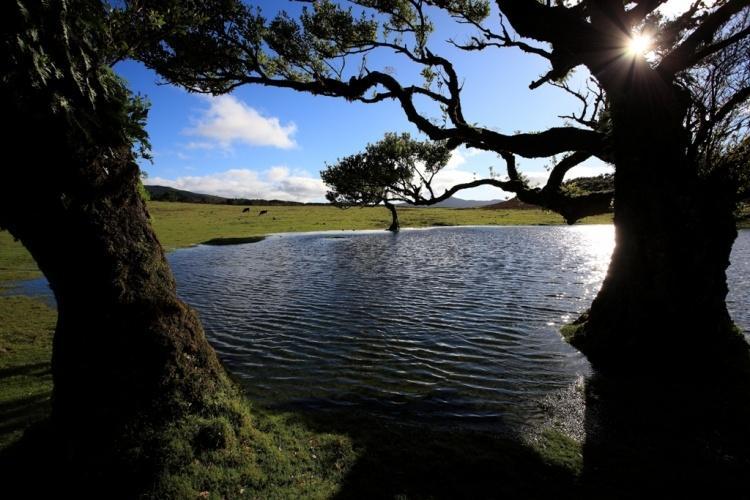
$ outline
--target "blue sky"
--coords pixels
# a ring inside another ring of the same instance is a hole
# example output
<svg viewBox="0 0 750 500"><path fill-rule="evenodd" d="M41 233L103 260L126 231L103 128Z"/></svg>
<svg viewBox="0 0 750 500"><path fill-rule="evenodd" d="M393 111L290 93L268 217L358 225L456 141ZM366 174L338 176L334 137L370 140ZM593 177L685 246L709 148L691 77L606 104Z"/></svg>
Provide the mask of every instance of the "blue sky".
<svg viewBox="0 0 750 500"><path fill-rule="evenodd" d="M213 97L194 94L162 82L156 74L136 62L128 61L116 65L116 71L128 81L131 89L148 97L152 104L147 127L153 147L154 162L141 165L148 174L147 183L166 185L196 191L233 197L274 198L301 201L322 201L325 188L319 178L319 171L338 158L360 151L368 142L376 142L387 132L409 132L423 138L395 102L365 104L258 86L244 86L228 96ZM492 49L479 53L461 51L445 44L447 38L466 40L466 29L443 16L436 16L437 30L431 41L432 50L451 59L464 83L462 95L464 112L468 121L506 133L540 130L565 123L558 115L578 112L580 104L561 90L546 86L530 92L527 85L547 70L544 59L512 49ZM461 148L455 151L449 166L439 179L439 190L454 183L487 176L490 165L504 174L504 164L495 155ZM387 51L369 58L371 69L393 68L396 78L407 80L415 74L414 66ZM521 168L532 180L541 181L547 176L544 168L548 161L520 159ZM488 187L461 192L458 197L477 199L506 198L507 193ZM593 160L571 172L572 176L599 174L610 169ZM586 75L579 71L571 81L574 87L583 87ZM274 6L287 8L287 2L266 2L265 14L270 15ZM495 13L488 22L497 23Z"/></svg>

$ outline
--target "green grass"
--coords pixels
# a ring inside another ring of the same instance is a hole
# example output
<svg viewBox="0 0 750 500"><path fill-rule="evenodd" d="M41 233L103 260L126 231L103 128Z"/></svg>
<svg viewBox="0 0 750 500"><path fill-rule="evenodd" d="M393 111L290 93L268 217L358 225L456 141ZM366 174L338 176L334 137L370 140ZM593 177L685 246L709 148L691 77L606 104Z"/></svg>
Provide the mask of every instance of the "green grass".
<svg viewBox="0 0 750 500"><path fill-rule="evenodd" d="M2 289L4 283L9 281L30 279L39 277L41 275L34 260L22 244L18 242L6 231L0 231L0 289Z"/></svg>
<svg viewBox="0 0 750 500"><path fill-rule="evenodd" d="M0 296L0 450L19 438L27 427L48 415L52 383L50 372L50 362L52 343L52 335L57 317L56 311L35 299L24 297L8 297Z"/></svg>
<svg viewBox="0 0 750 500"><path fill-rule="evenodd" d="M160 435L165 450L164 473L151 493L158 498L373 498L398 498L579 497L590 488L583 463L583 446L556 428L548 427L522 441L454 429L431 429L390 422L359 414L306 415L255 408L241 396L216 394L216 413L190 416L176 422ZM30 486L54 485L54 469L43 469L46 442L40 437L38 447L23 447L34 436L43 436L44 422L49 413L52 384L50 372L51 342L57 312L32 298L0 295L0 468ZM256 241L269 233L324 230L383 229L390 223L388 211L378 208L340 210L333 207L253 207L253 212L242 214L242 207L155 202L148 203L156 232L167 250L203 243L232 244ZM402 227L425 227L451 225L521 225L562 224L560 216L538 210L518 211L435 209L400 209ZM6 233L0 231L0 288L4 281L39 277L39 272L26 250ZM637 478L648 459L637 455L635 466L615 464L609 468ZM586 219L585 223L610 223L611 216ZM594 487L609 491L608 485L594 482ZM269 210L267 215L257 216L260 209ZM655 461L652 468L657 471L662 462ZM608 460L594 457L597 464Z"/></svg>

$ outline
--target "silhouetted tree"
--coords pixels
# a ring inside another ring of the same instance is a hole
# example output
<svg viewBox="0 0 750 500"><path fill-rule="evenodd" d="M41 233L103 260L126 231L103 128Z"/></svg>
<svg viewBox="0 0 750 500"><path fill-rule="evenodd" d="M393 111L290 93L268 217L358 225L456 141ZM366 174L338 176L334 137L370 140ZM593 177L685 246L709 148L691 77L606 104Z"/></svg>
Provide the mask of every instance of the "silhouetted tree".
<svg viewBox="0 0 750 500"><path fill-rule="evenodd" d="M742 344L725 307L727 261L736 233L728 178L704 167L714 161L710 136L722 144L732 138L711 136L712 128L734 113L747 114L744 105L750 95L745 54L750 28L747 0L694 2L676 19L664 19L657 10L664 0L540 2L536 0L497 0L494 14L488 0L366 0L309 2L298 19L282 12L272 19L238 2L213 0L193 6L204 14L204 22L185 26L183 13L172 1L127 1L135 18L129 26L151 26L159 18L168 29L140 36L138 56L167 79L194 91L222 93L244 84L258 84L370 103L392 100L400 105L408 119L431 139L496 152L506 160L509 180L503 189L517 193L520 199L559 211L569 221L610 209L613 192L572 196L560 189L566 173L591 156L614 164L616 246L605 281L588 313L578 321L570 340L601 368L629 370L633 366L679 365L686 369L709 359L717 360ZM561 84L574 68L585 67L602 91L583 97L588 109L569 117L572 124L536 132L507 134L475 124L463 112L461 78L453 63L429 44L434 27L428 14L440 9L475 33L453 45L464 50L485 52L488 64L493 64L493 49L512 48L549 62L549 71L529 86L533 89L547 83ZM564 154L541 189L522 184L515 157L550 157ZM736 49L741 56L723 71L724 93L704 96L693 84L705 81L705 63ZM417 67L424 80L417 83L371 67L367 54L387 52ZM648 57L628 50L634 37L651 32L654 44ZM428 117L433 107L421 103L431 103L443 111L443 122ZM703 114L700 105L713 98L713 113Z"/></svg>
<svg viewBox="0 0 750 500"><path fill-rule="evenodd" d="M391 212L392 222L388 231L397 232L400 228L397 210L393 202L397 201L415 204L422 199L422 191L430 191L431 199L435 199L432 186L432 182L436 174L447 164L450 157L450 150L441 143L426 141L422 142L414 140L407 134L387 134L382 140L374 144L369 144L363 152L345 157L321 172L321 177L330 189L326 194L326 198L332 203L343 208L354 206L376 206L382 204Z"/></svg>

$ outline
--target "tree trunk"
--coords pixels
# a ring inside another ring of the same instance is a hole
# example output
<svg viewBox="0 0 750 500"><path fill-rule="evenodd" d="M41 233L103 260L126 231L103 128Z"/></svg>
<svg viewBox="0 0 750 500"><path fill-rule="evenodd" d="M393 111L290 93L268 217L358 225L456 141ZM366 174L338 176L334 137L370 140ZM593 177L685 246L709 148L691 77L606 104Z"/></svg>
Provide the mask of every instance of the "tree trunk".
<svg viewBox="0 0 750 500"><path fill-rule="evenodd" d="M615 163L615 217L616 245L606 278L589 312L567 330L571 343L580 349L597 368L609 370L641 368L671 369L677 366L688 367L711 360L720 361L727 352L745 351L746 346L732 324L725 302L727 292L726 275L731 248L736 235L731 192L717 179L700 179L697 165L690 163L686 156L687 134L682 125L683 113L677 92L660 83L651 72L620 92L614 90L609 93Z"/></svg>
<svg viewBox="0 0 750 500"><path fill-rule="evenodd" d="M175 283L162 249L150 225L146 206L138 193L139 173L132 149L133 131L139 128L127 90L102 62L95 46L107 37L98 31L102 25L102 5L96 2L3 3L3 17L16 31L2 41L9 57L0 59L3 77L0 94L7 120L14 125L2 137L4 156L3 181L0 185L0 228L6 229L28 249L47 278L57 300L58 320L53 343L52 375L54 381L51 425L56 446L49 445L45 453L60 452L56 468L72 473L92 492L98 481L117 488L104 496L136 495L155 485L178 444L186 450L201 446L200 439L177 443L174 430L191 428L196 433L214 417L231 421L232 433L246 421L237 412L237 392L208 343L195 313L177 298ZM165 430L173 430L171 442Z"/></svg>
<svg viewBox="0 0 750 500"><path fill-rule="evenodd" d="M397 211L396 206L387 201L384 202L384 203L391 213L392 219L391 224L387 230L395 233L400 231L400 225Z"/></svg>
<svg viewBox="0 0 750 500"><path fill-rule="evenodd" d="M207 342L195 313L177 298L174 280L161 247L149 223L146 208L137 191L137 167L132 164L122 174L98 186L80 186L86 195L66 203L66 197L38 199L6 226L28 248L49 282L57 301L58 321L54 337L52 367L53 383L52 424L64 462L86 475L106 477L111 474L125 474L129 481L151 481L158 472L160 458L156 449L160 430L179 421L187 414L210 414L211 399L233 391L213 350Z"/></svg>

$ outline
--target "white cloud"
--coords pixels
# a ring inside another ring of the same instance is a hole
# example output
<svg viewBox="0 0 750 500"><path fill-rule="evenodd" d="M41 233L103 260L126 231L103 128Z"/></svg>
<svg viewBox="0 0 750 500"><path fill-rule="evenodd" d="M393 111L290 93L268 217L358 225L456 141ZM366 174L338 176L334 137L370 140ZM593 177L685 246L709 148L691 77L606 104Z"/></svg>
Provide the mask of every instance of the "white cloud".
<svg viewBox="0 0 750 500"><path fill-rule="evenodd" d="M284 149L294 148L296 145L292 137L296 130L296 126L293 122L283 126L277 117L265 117L253 108L240 101L236 97L228 96L207 97L209 107L203 111L202 116L195 120L194 126L184 131L185 134L202 138L187 145L189 149L212 148L217 145L223 148L229 148L233 143L237 142L255 146L271 146Z"/></svg>
<svg viewBox="0 0 750 500"><path fill-rule="evenodd" d="M434 178L432 182L432 186L434 191L437 196L441 195L443 192L457 184L469 182L476 178L473 172L461 170L460 167L467 163L467 157L474 156L473 151L462 148L452 150L450 158L446 165ZM461 197L461 192L455 196Z"/></svg>
<svg viewBox="0 0 750 500"><path fill-rule="evenodd" d="M464 152L457 148L451 151L451 155L444 169L445 170L455 169L462 165L466 163L466 156Z"/></svg>
<svg viewBox="0 0 750 500"><path fill-rule="evenodd" d="M289 176L289 170L287 167L279 166L275 166L267 171L266 175L270 181L280 181L284 179Z"/></svg>
<svg viewBox="0 0 750 500"><path fill-rule="evenodd" d="M232 198L271 199L306 202L323 201L326 189L321 179L312 177L303 173L292 175L286 166L273 167L262 174L250 169L232 169L222 172L200 176L186 176L170 179L156 177L149 179L149 184L167 186L200 193L217 195Z"/></svg>

